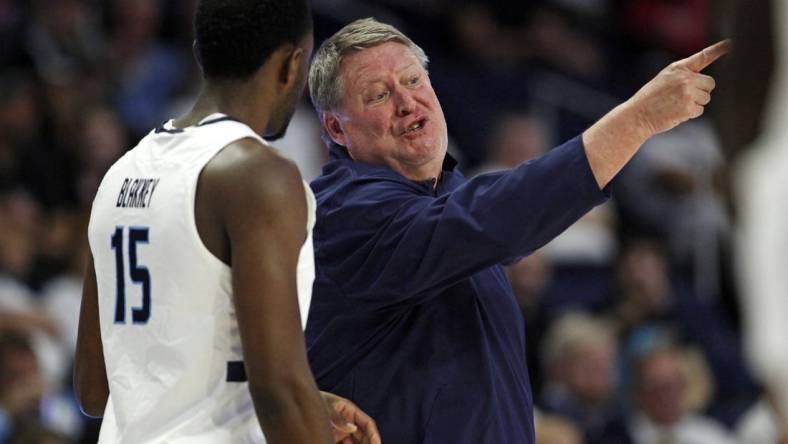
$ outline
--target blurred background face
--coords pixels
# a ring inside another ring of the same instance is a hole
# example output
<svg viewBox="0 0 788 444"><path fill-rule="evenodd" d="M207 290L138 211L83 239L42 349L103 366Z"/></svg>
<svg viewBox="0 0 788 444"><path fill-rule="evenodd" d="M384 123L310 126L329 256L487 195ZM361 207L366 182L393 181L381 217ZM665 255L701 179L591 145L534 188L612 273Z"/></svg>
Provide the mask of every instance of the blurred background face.
<svg viewBox="0 0 788 444"><path fill-rule="evenodd" d="M117 3L116 18L124 32L124 38L130 41L141 43L149 39L154 37L161 23L160 7L155 0L122 0Z"/></svg>
<svg viewBox="0 0 788 444"><path fill-rule="evenodd" d="M568 356L565 362L565 383L575 395L588 404L601 404L610 399L614 387L613 372L615 353L613 344L597 343L587 343L573 346L568 352Z"/></svg>
<svg viewBox="0 0 788 444"><path fill-rule="evenodd" d="M685 405L686 381L679 356L674 353L659 353L647 358L640 364L638 381L637 398L641 409L650 419L660 425L671 425L681 419L686 413Z"/></svg>
<svg viewBox="0 0 788 444"><path fill-rule="evenodd" d="M6 411L11 417L27 415L36 409L44 389L43 381L38 361L27 339L13 334L6 334L0 338L0 399Z"/></svg>
<svg viewBox="0 0 788 444"><path fill-rule="evenodd" d="M575 424L566 419L556 415L543 414L536 418L535 425L536 442L539 444L584 444L581 432Z"/></svg>
<svg viewBox="0 0 788 444"><path fill-rule="evenodd" d="M619 283L626 296L634 298L651 312L662 312L670 303L670 285L666 260L663 254L655 247L646 243L637 243L630 246L624 253L619 267L618 274Z"/></svg>
<svg viewBox="0 0 788 444"><path fill-rule="evenodd" d="M0 370L3 376L3 380L5 384L10 384L16 381L19 381L32 374L37 373L39 368L36 357L29 345L12 344L4 346L0 353Z"/></svg>
<svg viewBox="0 0 788 444"><path fill-rule="evenodd" d="M34 89L32 84L25 80L19 78L12 77L8 78L2 78L3 82L7 82L0 94L0 117L1 121L0 126L7 132L9 136L20 137L24 137L36 128L36 119L39 112L34 95Z"/></svg>
<svg viewBox="0 0 788 444"><path fill-rule="evenodd" d="M511 114L502 119L493 135L491 147L495 160L503 166L512 168L522 162L541 156L550 148L550 143L548 131L544 124L537 118L526 114Z"/></svg>
<svg viewBox="0 0 788 444"><path fill-rule="evenodd" d="M80 25L80 20L85 12L85 4L80 0L64 0L55 2L40 1L35 4L37 13L41 15L41 23L45 26L56 36L63 39L67 39L76 27Z"/></svg>
<svg viewBox="0 0 788 444"><path fill-rule="evenodd" d="M126 146L126 142L122 124L117 116L111 109L99 107L89 110L84 120L82 130L84 148L81 161L92 166L98 166L105 170L122 155Z"/></svg>
<svg viewBox="0 0 788 444"><path fill-rule="evenodd" d="M387 165L404 176L416 180L424 180L438 176L448 145L447 129L443 112L431 84L427 73L417 58L406 46L396 42L388 42L346 55L341 64L341 74L344 91L339 110L329 113L335 117L336 126L329 124L328 130L336 142L346 147L353 158L362 162Z"/></svg>
<svg viewBox="0 0 788 444"><path fill-rule="evenodd" d="M547 285L552 277L552 267L545 254L538 251L506 268L506 272L510 282L519 306L523 310L535 310Z"/></svg>
<svg viewBox="0 0 788 444"><path fill-rule="evenodd" d="M295 112L299 100L305 88L309 63L313 48L313 36L310 31L302 40L299 45L304 51L301 56L297 79L292 88L285 91L282 99L279 105L273 111L270 117L268 127L265 132L265 138L268 140L276 140L282 138L285 134L288 126Z"/></svg>
<svg viewBox="0 0 788 444"><path fill-rule="evenodd" d="M37 252L37 241L41 235L41 209L37 202L26 192L19 190L0 195L0 273L6 273L23 280L29 277Z"/></svg>

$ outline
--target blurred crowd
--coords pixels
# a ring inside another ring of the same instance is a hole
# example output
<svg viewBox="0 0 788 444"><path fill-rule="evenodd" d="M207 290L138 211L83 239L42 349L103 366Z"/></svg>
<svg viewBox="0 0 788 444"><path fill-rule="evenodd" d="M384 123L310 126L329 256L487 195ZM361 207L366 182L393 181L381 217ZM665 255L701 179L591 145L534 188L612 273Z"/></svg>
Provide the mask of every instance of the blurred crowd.
<svg viewBox="0 0 788 444"><path fill-rule="evenodd" d="M705 116L650 140L612 185L614 200L588 214L559 238L507 270L527 324L528 358L538 413L538 444L768 443L776 441L775 414L743 357L736 289L731 274L730 219L724 187L724 159L715 127ZM0 0L0 443L95 443L99 422L82 416L75 403L70 383L81 289L81 272L88 255L86 227L93 195L106 169L154 126L186 111L200 84L200 72L191 54L193 0ZM313 0L317 43L351 20L369 15L397 26L422 46L430 57L429 72L448 121L451 151L467 176L514 166L577 134L630 95L668 63L698 51L718 37L721 27L712 0ZM326 155L318 122L305 95L285 139L275 144L296 160L307 181L317 176Z"/></svg>

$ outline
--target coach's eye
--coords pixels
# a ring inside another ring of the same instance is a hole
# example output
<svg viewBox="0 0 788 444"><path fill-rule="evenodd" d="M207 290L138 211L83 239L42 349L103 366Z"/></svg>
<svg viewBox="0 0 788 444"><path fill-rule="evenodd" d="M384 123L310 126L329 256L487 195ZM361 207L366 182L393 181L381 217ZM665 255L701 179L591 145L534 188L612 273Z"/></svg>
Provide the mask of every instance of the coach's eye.
<svg viewBox="0 0 788 444"><path fill-rule="evenodd" d="M381 91L371 96L369 100L371 102L378 102L383 100L388 96L388 92L386 89L385 91Z"/></svg>

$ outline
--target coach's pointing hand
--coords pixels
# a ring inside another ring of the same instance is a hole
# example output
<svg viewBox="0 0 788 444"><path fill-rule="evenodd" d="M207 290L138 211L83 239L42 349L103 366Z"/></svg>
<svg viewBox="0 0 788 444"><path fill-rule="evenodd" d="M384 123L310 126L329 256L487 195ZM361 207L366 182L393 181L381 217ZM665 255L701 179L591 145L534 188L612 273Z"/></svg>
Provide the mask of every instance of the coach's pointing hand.
<svg viewBox="0 0 788 444"><path fill-rule="evenodd" d="M729 51L731 47L731 40L723 40L685 59L673 63L664 69L653 79L637 92L630 100L631 105L637 108L642 118L642 123L651 136L668 130L687 120L700 116L711 99L710 93L715 87L715 80L710 76L699 73L705 68Z"/></svg>
<svg viewBox="0 0 788 444"><path fill-rule="evenodd" d="M711 99L711 92L716 84L712 77L700 73L703 69L728 52L732 46L730 40L724 40L688 58L673 63L664 69L628 100L611 111L583 133L582 138L589 163L595 179L600 188L605 187L648 138L672 128L685 121L700 116Z"/></svg>

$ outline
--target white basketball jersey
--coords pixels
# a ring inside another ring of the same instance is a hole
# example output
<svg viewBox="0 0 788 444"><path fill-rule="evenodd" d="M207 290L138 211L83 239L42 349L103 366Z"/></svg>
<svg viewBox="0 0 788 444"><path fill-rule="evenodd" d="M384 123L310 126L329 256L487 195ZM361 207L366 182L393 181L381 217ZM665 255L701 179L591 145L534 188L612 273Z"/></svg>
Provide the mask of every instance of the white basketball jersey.
<svg viewBox="0 0 788 444"><path fill-rule="evenodd" d="M228 144L243 138L251 138L266 143L246 125L221 114L213 114L190 128L174 129L171 121L150 133L111 167L103 179L93 204L89 228L89 239L97 277L102 342L110 393L99 443L259 443L264 441L245 378L241 343L232 300L231 269L204 247L195 224L195 197L198 178L205 165ZM308 208L307 239L300 252L298 264L298 294L303 328L308 313L314 272L312 234L315 218L315 199L309 187L304 184Z"/></svg>

